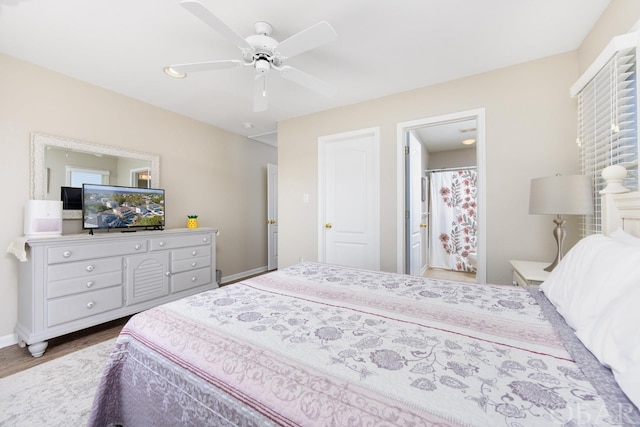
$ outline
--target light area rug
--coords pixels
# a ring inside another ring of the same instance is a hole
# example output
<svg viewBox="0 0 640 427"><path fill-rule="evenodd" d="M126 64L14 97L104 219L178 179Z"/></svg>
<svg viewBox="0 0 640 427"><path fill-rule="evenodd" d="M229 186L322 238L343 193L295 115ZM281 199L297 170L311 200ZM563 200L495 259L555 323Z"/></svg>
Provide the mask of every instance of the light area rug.
<svg viewBox="0 0 640 427"><path fill-rule="evenodd" d="M115 338L109 340L0 379L0 426L22 427L47 426L86 426L96 389L108 357L114 345Z"/></svg>

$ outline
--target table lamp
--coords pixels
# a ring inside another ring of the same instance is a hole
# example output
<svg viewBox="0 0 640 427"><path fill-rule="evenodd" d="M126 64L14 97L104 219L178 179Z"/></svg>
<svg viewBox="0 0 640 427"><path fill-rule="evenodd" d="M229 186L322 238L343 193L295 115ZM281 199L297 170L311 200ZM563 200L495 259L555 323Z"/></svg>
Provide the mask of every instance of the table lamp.
<svg viewBox="0 0 640 427"><path fill-rule="evenodd" d="M553 222L557 225L553 231L557 246L557 252L555 260L544 270L552 271L562 258L563 254L562 246L566 235L564 215L585 215L592 214L593 208L592 182L590 177L583 175L564 175L559 175L548 177L531 179L529 211L530 214L546 214L557 215Z"/></svg>

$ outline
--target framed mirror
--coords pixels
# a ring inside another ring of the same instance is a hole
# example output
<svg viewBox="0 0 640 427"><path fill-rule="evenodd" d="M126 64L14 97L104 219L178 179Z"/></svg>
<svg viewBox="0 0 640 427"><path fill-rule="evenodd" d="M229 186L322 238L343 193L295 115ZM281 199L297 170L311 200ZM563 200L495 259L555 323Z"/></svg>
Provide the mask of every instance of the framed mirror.
<svg viewBox="0 0 640 427"><path fill-rule="evenodd" d="M61 187L79 187L86 173L103 184L147 188L159 188L160 162L158 155L117 147L35 133L31 137L31 173L30 178L31 198L41 200L61 200ZM83 214L80 210L63 210L63 219L81 219Z"/></svg>

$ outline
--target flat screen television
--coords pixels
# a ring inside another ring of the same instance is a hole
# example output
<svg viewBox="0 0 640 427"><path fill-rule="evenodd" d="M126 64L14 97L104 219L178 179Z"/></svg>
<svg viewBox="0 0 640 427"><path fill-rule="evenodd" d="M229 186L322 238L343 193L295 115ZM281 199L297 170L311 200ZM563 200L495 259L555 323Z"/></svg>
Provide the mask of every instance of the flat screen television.
<svg viewBox="0 0 640 427"><path fill-rule="evenodd" d="M63 203L63 210L82 210L82 187L71 187L61 186L61 200Z"/></svg>
<svg viewBox="0 0 640 427"><path fill-rule="evenodd" d="M83 184L82 194L83 229L111 229L132 230L140 228L153 229L163 229L165 222L165 191L161 189L154 189L92 184Z"/></svg>

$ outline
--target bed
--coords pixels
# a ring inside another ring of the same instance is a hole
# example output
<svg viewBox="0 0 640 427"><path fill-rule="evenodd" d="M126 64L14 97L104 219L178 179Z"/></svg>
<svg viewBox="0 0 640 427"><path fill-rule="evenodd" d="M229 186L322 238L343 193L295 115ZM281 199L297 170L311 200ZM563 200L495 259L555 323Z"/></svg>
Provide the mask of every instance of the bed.
<svg viewBox="0 0 640 427"><path fill-rule="evenodd" d="M430 426L639 425L640 343L633 300L639 301L640 255L640 239L623 230L635 229L638 221L619 218L640 218L640 194L606 195L607 234L581 239L539 289L461 283L307 262L153 308L131 318L117 340L98 387L90 417L89 426ZM599 271L615 269L612 279Z"/></svg>

